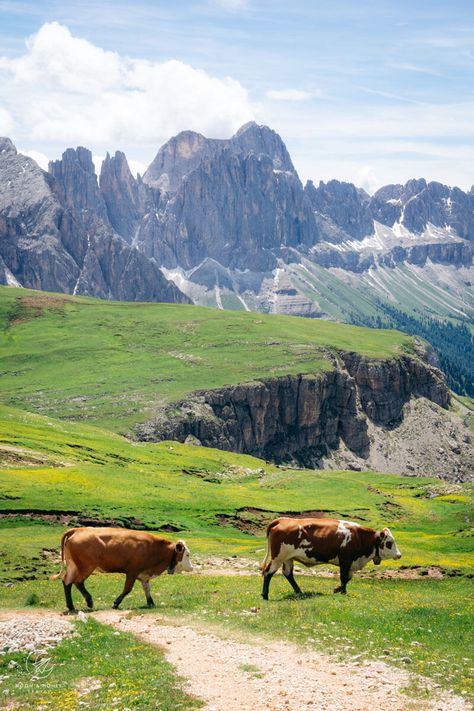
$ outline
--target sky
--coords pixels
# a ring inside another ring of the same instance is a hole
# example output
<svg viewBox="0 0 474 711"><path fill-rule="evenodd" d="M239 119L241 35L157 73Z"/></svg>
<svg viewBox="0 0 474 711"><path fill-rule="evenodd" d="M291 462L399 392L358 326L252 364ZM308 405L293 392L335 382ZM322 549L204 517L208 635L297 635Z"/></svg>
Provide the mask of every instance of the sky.
<svg viewBox="0 0 474 711"><path fill-rule="evenodd" d="M468 189L474 182L474 4L471 0L247 0L137 0L133 3L120 0L43 0L0 0L0 134L11 137L18 149L36 158L44 168L48 160L58 158L67 147L87 146L98 164L106 152L125 151L133 171L142 173L166 139L188 128L210 137L227 138L249 119L268 125L282 135L302 181L347 180L372 192L383 185L420 177Z"/></svg>

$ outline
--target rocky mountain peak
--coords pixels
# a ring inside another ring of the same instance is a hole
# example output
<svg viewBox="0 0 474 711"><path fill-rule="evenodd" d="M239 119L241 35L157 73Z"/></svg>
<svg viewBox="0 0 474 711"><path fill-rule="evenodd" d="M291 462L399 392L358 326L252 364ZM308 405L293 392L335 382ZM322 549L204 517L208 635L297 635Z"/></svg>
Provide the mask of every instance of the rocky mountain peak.
<svg viewBox="0 0 474 711"><path fill-rule="evenodd" d="M6 137L0 137L0 154L6 154L8 153L16 155L17 153L16 148L10 138Z"/></svg>
<svg viewBox="0 0 474 711"><path fill-rule="evenodd" d="M254 121L250 121L242 126L230 140L231 148L245 153L253 152L257 154L267 154L272 160L274 170L288 171L296 174L296 171L291 160L290 156L282 139L276 132L265 125L259 125Z"/></svg>
<svg viewBox="0 0 474 711"><path fill-rule="evenodd" d="M234 154L241 154L245 157L248 153L265 154L271 158L274 170L290 172L297 175L285 145L280 136L267 126L259 125L252 121L242 126L231 139L211 139L193 131L184 131L175 136L162 146L142 178L145 183L168 193L176 193L183 179L199 167L203 161L211 160L223 150L227 150Z"/></svg>
<svg viewBox="0 0 474 711"><path fill-rule="evenodd" d="M370 209L375 220L390 227L398 222L412 233L421 234L428 230L430 225L440 229L449 228L464 239L474 240L474 194L464 192L458 188L452 188L436 181L428 182L423 178L410 180L404 185L391 185L385 186L376 192L370 200Z"/></svg>
<svg viewBox="0 0 474 711"><path fill-rule="evenodd" d="M313 209L320 217L318 221L323 238L326 232L331 231L331 241L341 241L345 239L355 239L359 240L373 233L373 220L369 205L370 196L361 189L357 188L352 184L336 180L332 180L327 183L320 181L317 189L310 180L305 187L305 192ZM333 229L328 222L328 218L337 229ZM340 240L335 239L339 230Z"/></svg>
<svg viewBox="0 0 474 711"><path fill-rule="evenodd" d="M100 192L91 153L87 148L79 147L75 149L69 147L62 155L62 159L49 162L48 172L54 177L61 202L66 206L75 210L79 219L86 228L90 227L98 220L107 221L106 207Z"/></svg>
<svg viewBox="0 0 474 711"><path fill-rule="evenodd" d="M135 179L130 170L128 162L124 153L117 150L113 158L107 153L102 165L99 181L100 191L106 206L109 221L115 231L123 237L129 243L133 241L137 233L139 222L142 215L153 201L153 190L143 183L141 179Z"/></svg>
<svg viewBox="0 0 474 711"><path fill-rule="evenodd" d="M184 177L197 167L203 159L212 157L222 144L226 144L226 141L205 138L202 134L192 131L184 131L172 138L160 148L156 156L143 176L143 181L151 186L167 192L175 192Z"/></svg>

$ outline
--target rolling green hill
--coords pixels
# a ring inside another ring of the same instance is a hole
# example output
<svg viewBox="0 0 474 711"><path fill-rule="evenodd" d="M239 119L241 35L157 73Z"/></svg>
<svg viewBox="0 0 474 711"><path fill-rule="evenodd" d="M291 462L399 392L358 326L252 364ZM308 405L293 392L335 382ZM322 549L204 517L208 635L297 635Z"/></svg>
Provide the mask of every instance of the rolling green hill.
<svg viewBox="0 0 474 711"><path fill-rule="evenodd" d="M349 326L327 321L239 312L224 312L208 308L168 304L109 302L99 300L0 287L0 329L2 333L1 398L6 404L61 418L83 420L123 432L132 424L148 419L160 405L179 399L191 391L286 374L308 373L331 368L329 353L337 349L355 351L372 358L389 358L411 349L411 339L402 333Z"/></svg>
<svg viewBox="0 0 474 711"><path fill-rule="evenodd" d="M280 513L323 509L333 516L359 520L370 526L394 525L406 565L436 565L472 569L474 565L472 529L472 485L447 485L437 480L354 472L312 471L283 469L249 456L167 442L156 444L135 444L118 435L81 423L68 423L2 406L0 413L0 523L2 530L0 553L4 554L3 575L12 579L29 574L32 554L39 559L34 565L38 572L51 570L48 558L41 558L41 549L56 546L66 521L71 525L86 518L155 530L170 530L185 536L195 552L240 555L258 558L264 545L266 523ZM14 572L21 551L20 575Z"/></svg>
<svg viewBox="0 0 474 711"><path fill-rule="evenodd" d="M270 603L260 605L261 580L254 563L254 574L243 576L203 575L163 577L153 583L160 614L175 617L180 624L218 624L222 634L229 628L293 641L343 657L379 658L383 649L386 661L403 666L409 657L413 670L468 695L473 690L468 678L472 641L471 592L474 567L472 520L473 485L447 485L438 480L355 472L335 472L282 469L252 457L175 443L135 444L114 433L82 423L67 422L6 407L0 409L0 607L42 606L63 609L62 585L47 578L59 569L59 540L66 526L91 522L148 528L170 538L185 537L195 561L208 561L211 571L221 559L261 561L265 547L265 523L279 513L327 510L329 515L349 517L375 527L390 525L402 552L402 561L369 568L351 582L347 599L331 593L335 580L311 576L299 581L306 595L297 600L281 575L273 581ZM123 581L114 576L96 575L88 583L98 609L108 609ZM138 585L122 607L136 611L144 602ZM142 649L131 644L126 650L133 661ZM79 677L87 666L81 661L82 668L70 667ZM393 571L394 579L373 578ZM434 565L439 579L427 575ZM395 572L402 562L405 569Z"/></svg>

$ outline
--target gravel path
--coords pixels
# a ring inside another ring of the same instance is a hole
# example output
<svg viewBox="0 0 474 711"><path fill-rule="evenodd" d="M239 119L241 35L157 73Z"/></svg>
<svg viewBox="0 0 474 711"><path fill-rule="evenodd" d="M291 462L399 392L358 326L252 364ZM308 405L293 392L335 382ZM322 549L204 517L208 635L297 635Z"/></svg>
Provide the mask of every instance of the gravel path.
<svg viewBox="0 0 474 711"><path fill-rule="evenodd" d="M226 634L225 639L207 631L176 625L160 617L110 611L96 613L95 618L121 631L132 632L146 641L163 648L168 660L187 681L187 691L206 701L206 711L240 711L245 708L261 711L419 711L467 711L471 708L463 698L445 693L438 693L431 682L422 679L423 685L429 688L432 695L438 695L435 701L412 700L399 691L411 681L408 672L392 668L382 662L338 663L326 655L299 649L294 644L259 640L241 641Z"/></svg>

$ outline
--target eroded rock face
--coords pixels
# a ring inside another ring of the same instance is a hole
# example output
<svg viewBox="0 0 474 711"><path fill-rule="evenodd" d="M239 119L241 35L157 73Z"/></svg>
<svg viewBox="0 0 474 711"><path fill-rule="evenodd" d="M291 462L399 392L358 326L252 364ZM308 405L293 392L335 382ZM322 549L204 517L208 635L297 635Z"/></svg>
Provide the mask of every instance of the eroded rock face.
<svg viewBox="0 0 474 711"><path fill-rule="evenodd" d="M105 204L108 218L114 230L128 242L132 242L141 218L141 214L146 208L147 196L142 194L139 182L133 177L125 156L122 152L117 151L113 157L107 153L102 165L99 182L101 194Z"/></svg>
<svg viewBox="0 0 474 711"><path fill-rule="evenodd" d="M99 189L91 152L87 148L79 147L75 149L69 148L63 154L61 159L49 163L49 174L53 176L55 180L54 186L62 205L75 211L77 220L87 229L93 229L98 222L107 222L107 214L106 207Z"/></svg>
<svg viewBox="0 0 474 711"><path fill-rule="evenodd" d="M367 359L356 353L347 353L341 352L340 356L348 372L354 379L357 390L361 408L370 420L376 424L389 425L399 422L403 416L403 406L413 396L424 397L445 408L450 404L450 395L443 378L441 371L415 358L403 356L395 360L376 361Z"/></svg>
<svg viewBox="0 0 474 711"><path fill-rule="evenodd" d="M68 241L81 242L80 231L63 209L52 189L52 179L32 159L17 153L16 149L9 139L0 139L0 255L5 266L3 283L9 284L8 273L20 285L42 290L72 292L79 273L79 267L75 258L68 249ZM77 254L84 253L84 247L78 244Z"/></svg>
<svg viewBox="0 0 474 711"><path fill-rule="evenodd" d="M0 139L0 283L37 289L96 296L106 299L185 302L190 302L174 284L166 280L158 266L137 250L130 247L112 228L108 220L106 205L99 189L90 151L84 148L68 149L61 159L50 164L50 173L45 173L31 158L18 154L10 139Z"/></svg>
<svg viewBox="0 0 474 711"><path fill-rule="evenodd" d="M245 125L230 140L208 139L190 130L180 133L161 148L143 178L146 184L163 191L162 200L155 210L149 210L144 214L136 236L136 243L140 250L166 268L192 269L210 257L226 268L266 272L274 268L285 249L296 247L307 249L317 238L317 230L313 212L282 139L270 128L251 123Z"/></svg>
<svg viewBox="0 0 474 711"><path fill-rule="evenodd" d="M321 181L317 189L310 180L305 187L305 192L313 209L320 218L320 229L322 237L332 242L347 239L360 239L374 233L373 217L369 208L369 195L361 189L356 188L353 184L332 180L327 183ZM323 225L324 218L328 224ZM338 233L338 240L334 238Z"/></svg>
<svg viewBox="0 0 474 711"><path fill-rule="evenodd" d="M462 239L474 240L474 195L463 191L456 187L452 188L437 182L427 182L423 179L409 181L404 185L386 185L374 194L369 203L369 207L374 219L389 226L393 226L394 222L399 222L411 232L417 234L422 233L430 224L440 228L449 227Z"/></svg>
<svg viewBox="0 0 474 711"><path fill-rule="evenodd" d="M175 404L159 418L137 429L138 439L153 441L168 439L183 441L190 435L198 438L203 445L252 455L280 462L295 460L307 466L317 466L328 451L337 449L341 442L350 450L362 457L370 455L368 420L380 425L393 425L403 418L403 406L413 396L423 396L446 408L451 397L440 372L416 358L403 357L395 360L373 361L351 353L341 353L339 364L334 370L313 375L289 376L197 393L185 401Z"/></svg>
<svg viewBox="0 0 474 711"><path fill-rule="evenodd" d="M312 249L311 256L314 262L328 268L334 267L349 271L362 273L373 267L381 266L393 267L405 263L421 266L425 266L428 260L436 264L451 265L457 267L471 267L473 262L474 249L471 243L465 240L452 238L445 241L420 241L419 243L387 245L386 251L377 253L369 249L360 251L346 250L341 250L325 242L319 243Z"/></svg>
<svg viewBox="0 0 474 711"><path fill-rule="evenodd" d="M288 152L280 136L275 132L266 126L258 125L254 122L249 122L240 128L236 134L229 139L210 139L194 131L183 131L163 145L143 176L144 183L169 193L174 193L179 187L183 179L199 166L202 161L211 160L221 151L226 150L235 155L242 154L244 157L250 153L257 155L264 154L270 157L275 170L287 171L296 173Z"/></svg>

